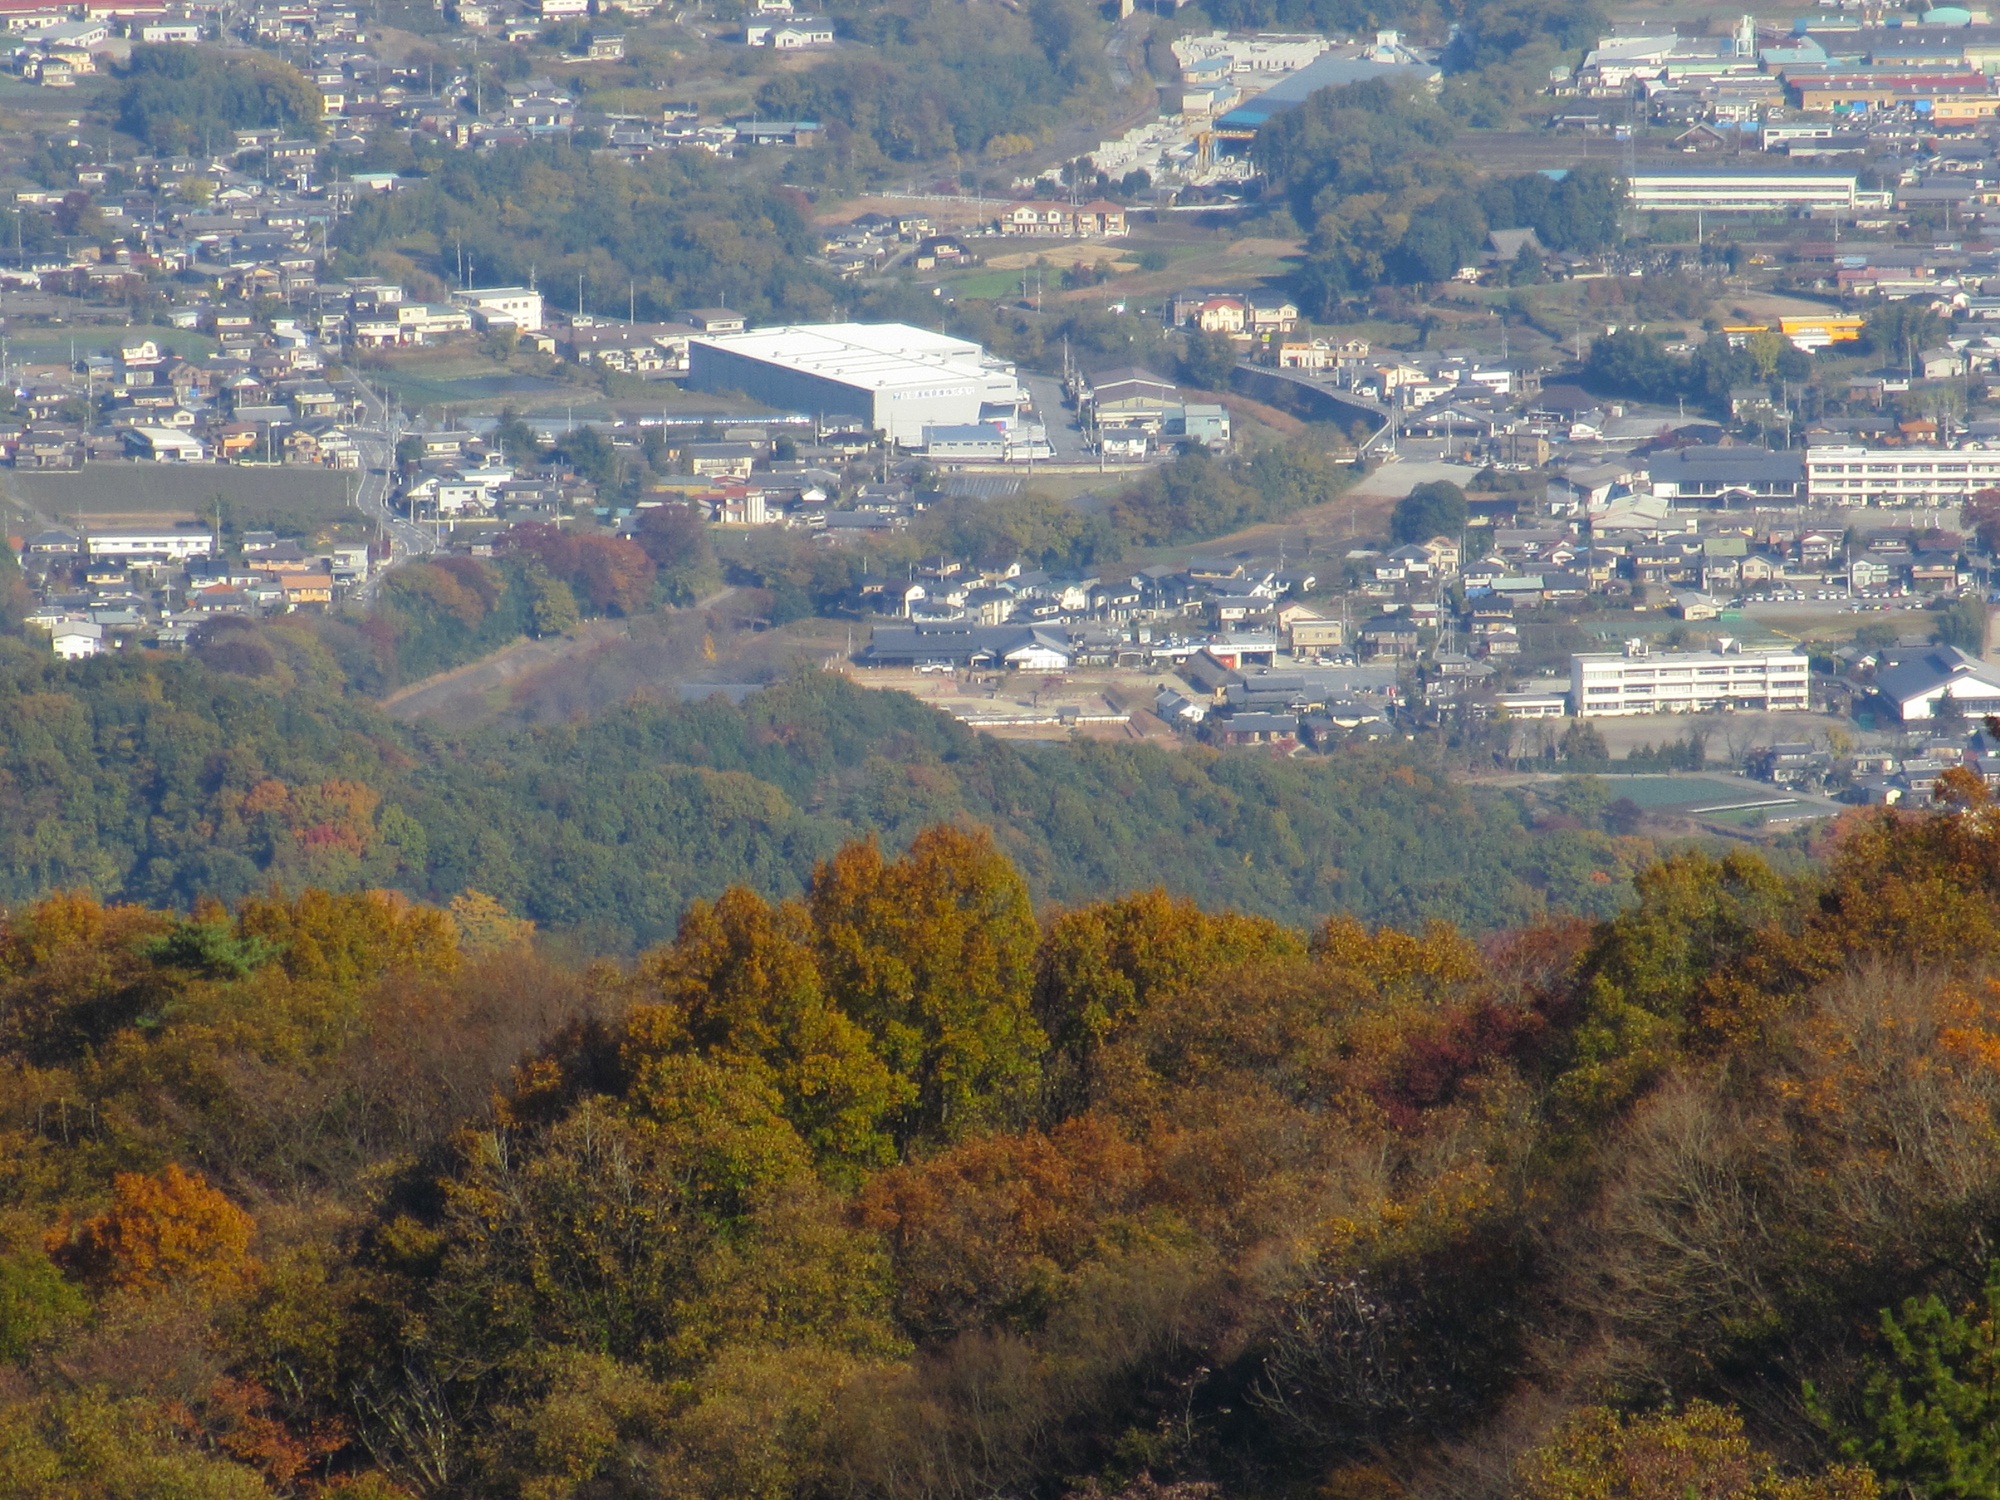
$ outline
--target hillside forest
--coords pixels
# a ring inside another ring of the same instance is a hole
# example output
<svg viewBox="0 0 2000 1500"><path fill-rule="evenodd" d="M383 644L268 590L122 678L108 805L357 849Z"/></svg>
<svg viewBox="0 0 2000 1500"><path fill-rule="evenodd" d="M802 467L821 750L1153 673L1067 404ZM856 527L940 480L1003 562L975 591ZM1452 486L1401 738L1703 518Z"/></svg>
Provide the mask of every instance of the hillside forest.
<svg viewBox="0 0 2000 1500"><path fill-rule="evenodd" d="M21 641L0 638L0 904L17 905L63 889L184 912L206 897L233 904L271 889L392 890L440 905L474 890L590 951L627 954L673 937L685 907L741 883L777 899L801 895L815 866L851 839L875 832L893 854L933 822L989 825L1038 900L1075 904L1168 881L1176 892L1300 925L1331 909L1408 926L1441 916L1481 931L1519 925L1553 909L1608 914L1632 899L1631 877L1660 847L1609 816L1600 784L1559 785L1541 797L1456 785L1445 768L1398 749L1288 759L1129 743L1026 746L987 739L902 693L862 690L839 675L805 669L741 703L632 701L589 720L457 734L394 721L352 684L381 669L379 622L281 620L215 634L183 658L125 652L67 665ZM512 605L440 576L427 606L462 630Z"/></svg>
<svg viewBox="0 0 2000 1500"><path fill-rule="evenodd" d="M1531 228L1545 250L1588 253L1616 242L1625 189L1622 178L1604 168L1589 165L1567 172L1481 177L1465 155L1451 101L1433 99L1424 88L1371 80L1316 92L1295 109L1277 115L1260 130L1252 151L1265 180L1265 195L1283 203L1307 237L1305 258L1293 279L1302 310L1312 317L1334 318L1375 286L1443 282L1476 258L1490 230ZM1537 278L1539 262L1531 251L1522 269Z"/></svg>
<svg viewBox="0 0 2000 1500"><path fill-rule="evenodd" d="M2000 1137L2000 817L1975 778L1949 771L1936 810L1855 812L1812 873L1784 876L1752 855L1678 854L1643 871L1635 905L1608 920L1545 919L1480 939L1441 922L1409 930L1204 911L1160 892L1037 907L1023 873L978 826L935 823L892 857L871 839L842 844L785 900L738 886L688 906L675 935L624 964L573 964L485 896L429 907L382 891L267 893L181 915L61 893L11 912L0 945L0 1494L29 1497L881 1497L1281 1497L1797 1500L1989 1496L1994 1485Z"/></svg>

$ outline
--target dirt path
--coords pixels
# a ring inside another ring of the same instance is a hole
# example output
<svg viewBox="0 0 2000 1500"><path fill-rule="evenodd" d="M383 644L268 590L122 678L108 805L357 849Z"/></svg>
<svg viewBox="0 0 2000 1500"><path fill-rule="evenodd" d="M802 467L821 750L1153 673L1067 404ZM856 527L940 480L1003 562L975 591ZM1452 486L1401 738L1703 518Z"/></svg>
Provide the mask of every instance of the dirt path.
<svg viewBox="0 0 2000 1500"><path fill-rule="evenodd" d="M541 640L521 638L475 661L402 687L381 700L383 709L392 716L405 721L442 715L474 701L484 701L521 677L630 633L628 620L590 620L571 635Z"/></svg>
<svg viewBox="0 0 2000 1500"><path fill-rule="evenodd" d="M1134 568L1157 562L1181 563L1191 556L1222 557L1245 555L1272 558L1282 546L1292 561L1336 559L1358 537L1382 537L1395 502L1418 483L1443 477L1465 486L1472 471L1464 466L1418 461L1383 466L1330 501L1304 508L1280 520L1259 522L1223 536L1204 541L1133 551L1124 561Z"/></svg>
<svg viewBox="0 0 2000 1500"><path fill-rule="evenodd" d="M726 603L736 591L725 587L688 608L630 620L590 619L569 635L545 640L520 639L475 661L402 687L382 700L383 710L401 721L430 719L463 726L498 716L515 707L526 691L560 673L588 672L588 663L617 652L621 644L633 641L637 628L654 637L660 624L699 626L713 609Z"/></svg>

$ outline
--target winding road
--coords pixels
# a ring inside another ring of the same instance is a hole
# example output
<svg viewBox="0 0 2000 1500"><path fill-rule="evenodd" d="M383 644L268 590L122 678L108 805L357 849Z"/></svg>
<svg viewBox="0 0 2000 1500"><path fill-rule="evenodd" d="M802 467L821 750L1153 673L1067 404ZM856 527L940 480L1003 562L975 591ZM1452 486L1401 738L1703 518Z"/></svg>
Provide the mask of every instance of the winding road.
<svg viewBox="0 0 2000 1500"><path fill-rule="evenodd" d="M380 393L350 372L338 384L356 393L368 414L368 424L349 427L362 456L362 477L355 496L355 505L378 524L390 541L391 555L387 563L376 569L361 594L364 601L372 597L386 571L402 562L435 551L438 544L432 534L395 514L388 503L394 484L396 415Z"/></svg>

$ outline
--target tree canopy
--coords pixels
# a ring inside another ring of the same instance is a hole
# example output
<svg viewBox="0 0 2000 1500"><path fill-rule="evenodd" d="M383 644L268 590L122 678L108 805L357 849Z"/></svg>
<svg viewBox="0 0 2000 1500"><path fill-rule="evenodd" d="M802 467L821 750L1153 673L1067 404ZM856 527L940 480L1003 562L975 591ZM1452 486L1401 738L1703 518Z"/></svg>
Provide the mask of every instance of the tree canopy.
<svg viewBox="0 0 2000 1500"><path fill-rule="evenodd" d="M261 52L232 53L180 44L143 44L132 47L119 100L119 126L161 155L209 152L233 145L233 133L238 129L272 127L307 136L316 134L322 106L321 92L292 66Z"/></svg>
<svg viewBox="0 0 2000 1500"><path fill-rule="evenodd" d="M892 854L940 817L989 823L1039 899L1079 900L1168 880L1177 891L1291 921L1334 901L1376 919L1450 918L1484 930L1519 922L1552 905L1608 912L1630 897L1630 871L1651 845L1572 826L1530 832L1527 806L1509 796L1456 788L1379 751L1304 760L1088 744L1028 751L978 735L904 695L858 689L836 675L805 671L743 702L630 703L593 721L450 737L397 725L338 683L379 681L378 642L351 626L334 633L284 621L218 637L182 660L125 655L65 666L17 642L0 645L0 901L67 888L188 909L204 894L234 901L270 886L391 887L440 903L475 887L517 914L616 951L668 937L688 904L744 883L778 899L802 893L816 864L849 838L874 829ZM481 560L399 569L397 609L425 615L439 632L532 624L536 573L469 573Z"/></svg>
<svg viewBox="0 0 2000 1500"><path fill-rule="evenodd" d="M1456 539L1464 532L1468 514L1465 495L1457 485L1449 481L1437 480L1418 484L1395 505L1390 521L1393 538L1402 543L1425 542L1438 535Z"/></svg>
<svg viewBox="0 0 2000 1500"><path fill-rule="evenodd" d="M1550 252L1591 252L1617 242L1624 181L1606 168L1589 165L1562 173L1476 179L1472 165L1455 149L1457 122L1422 85L1371 81L1319 90L1296 108L1276 115L1261 128L1252 149L1271 192L1281 196L1308 235L1307 255L1294 280L1309 315L1330 316L1342 300L1384 283L1407 284L1447 280L1467 265L1478 265L1491 230L1529 228Z"/></svg>
<svg viewBox="0 0 2000 1500"><path fill-rule="evenodd" d="M434 274L452 277L460 251L471 257L483 281L527 283L533 273L545 285L575 293L581 276L586 309L635 306L643 317L661 318L689 305L729 305L756 317L830 314L833 293L806 259L817 247L800 193L733 180L701 152L657 153L636 164L561 141L500 150L451 153L434 171L404 191L364 199L342 223L340 245L356 257L386 250L418 256Z"/></svg>
<svg viewBox="0 0 2000 1500"><path fill-rule="evenodd" d="M442 910L379 892L272 892L183 914L65 894L9 906L0 928L0 1471L9 1494L72 1497L767 1497L1063 1494L1100 1500L1252 1500L1304 1490L1442 1497L1471 1485L1524 1500L1871 1500L1891 1487L1952 1500L1993 1494L1996 1110L2000 1088L2000 834L1976 777L1951 771L1933 809L1859 811L1830 838L1823 864L1785 876L1751 853L1683 853L1646 869L1633 907L1601 922L1560 916L1478 942L1445 921L1379 928L1339 912L1303 926L1201 908L1156 889L1037 911L995 834L963 822L926 825L897 854L868 839L833 848L790 901L737 885L688 907L674 935L627 963L578 964L474 890Z"/></svg>

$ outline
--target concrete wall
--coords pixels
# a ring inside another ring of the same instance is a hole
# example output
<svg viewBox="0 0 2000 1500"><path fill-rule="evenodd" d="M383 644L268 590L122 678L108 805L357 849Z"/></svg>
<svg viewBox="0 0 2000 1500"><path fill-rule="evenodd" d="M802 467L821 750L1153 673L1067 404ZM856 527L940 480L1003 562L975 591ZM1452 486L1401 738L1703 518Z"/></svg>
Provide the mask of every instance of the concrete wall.
<svg viewBox="0 0 2000 1500"><path fill-rule="evenodd" d="M693 390L736 390L783 412L856 420L910 449L923 446L925 426L967 426L978 421L987 383L981 378L937 370L935 378L915 390L872 390L765 360L691 339L688 343L688 389Z"/></svg>
<svg viewBox="0 0 2000 1500"><path fill-rule="evenodd" d="M712 392L735 391L782 411L795 411L816 417L857 419L867 427L879 426L873 392L717 348L698 340L690 340L688 388Z"/></svg>
<svg viewBox="0 0 2000 1500"><path fill-rule="evenodd" d="M1387 414L1372 402L1321 385L1294 372L1239 363L1233 374L1230 387L1238 392L1308 420L1336 422L1345 430L1357 421L1366 422L1372 434L1378 434L1386 427Z"/></svg>
<svg viewBox="0 0 2000 1500"><path fill-rule="evenodd" d="M920 447L925 426L967 425L978 422L984 391L982 382L938 373L935 393L877 392L692 340L689 346L689 389L715 392L735 391L781 411L798 412L815 417L855 419L907 447Z"/></svg>

